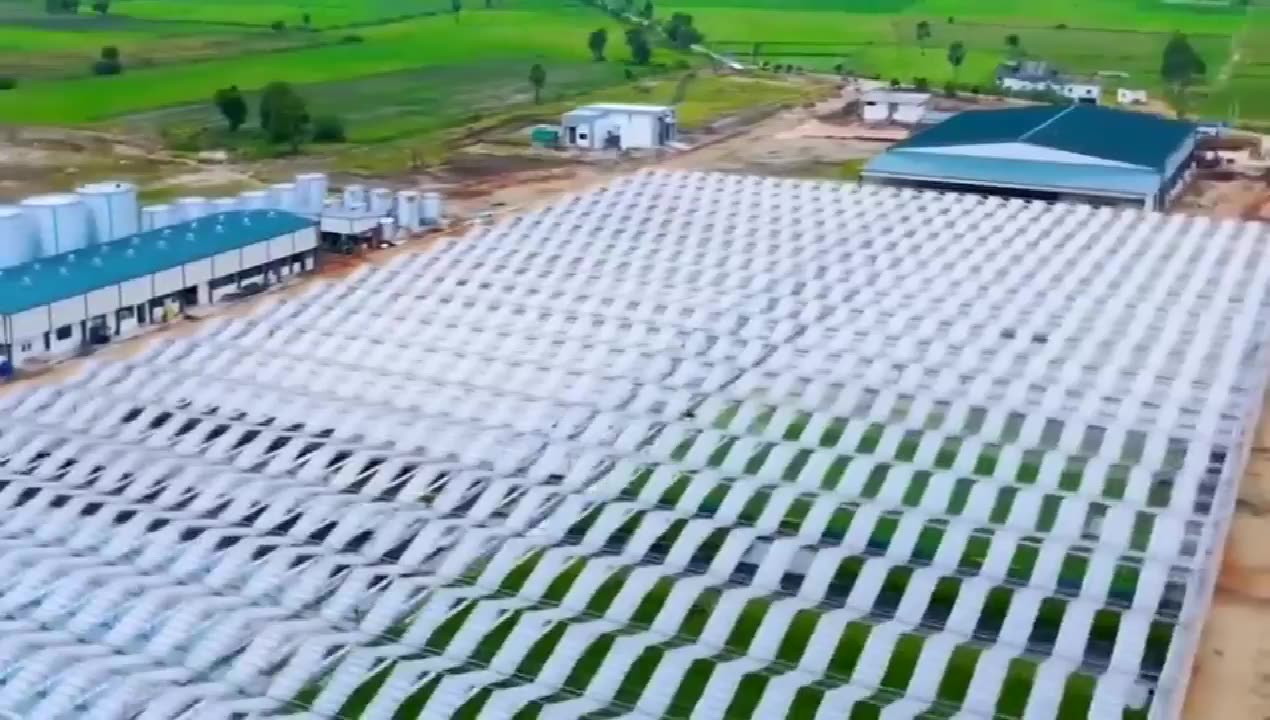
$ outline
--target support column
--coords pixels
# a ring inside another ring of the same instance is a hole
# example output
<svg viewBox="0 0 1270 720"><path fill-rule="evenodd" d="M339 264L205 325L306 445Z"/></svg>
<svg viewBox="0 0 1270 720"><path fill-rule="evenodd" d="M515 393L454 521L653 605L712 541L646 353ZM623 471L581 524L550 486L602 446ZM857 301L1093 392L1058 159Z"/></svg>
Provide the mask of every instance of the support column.
<svg viewBox="0 0 1270 720"><path fill-rule="evenodd" d="M210 289L209 282L201 282L196 285L196 303L201 306L204 306L210 303Z"/></svg>

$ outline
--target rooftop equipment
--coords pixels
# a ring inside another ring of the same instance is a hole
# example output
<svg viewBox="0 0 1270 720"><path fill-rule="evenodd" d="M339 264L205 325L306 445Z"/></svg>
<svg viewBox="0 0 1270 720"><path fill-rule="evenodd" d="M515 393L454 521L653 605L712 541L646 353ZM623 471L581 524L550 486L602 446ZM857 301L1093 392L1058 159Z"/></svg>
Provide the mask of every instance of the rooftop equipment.
<svg viewBox="0 0 1270 720"><path fill-rule="evenodd" d="M37 258L38 246L29 219L20 207L13 206L0 206L0 268L11 267Z"/></svg>
<svg viewBox="0 0 1270 720"><path fill-rule="evenodd" d="M38 243L39 255L46 256L84 248L89 244L90 237L87 207L78 195L66 193L33 196L22 201L20 205L32 224Z"/></svg>
<svg viewBox="0 0 1270 720"><path fill-rule="evenodd" d="M108 242L138 232L140 219L136 185L124 182L111 181L90 184L80 187L76 192L88 207L90 226L90 241L96 243Z"/></svg>

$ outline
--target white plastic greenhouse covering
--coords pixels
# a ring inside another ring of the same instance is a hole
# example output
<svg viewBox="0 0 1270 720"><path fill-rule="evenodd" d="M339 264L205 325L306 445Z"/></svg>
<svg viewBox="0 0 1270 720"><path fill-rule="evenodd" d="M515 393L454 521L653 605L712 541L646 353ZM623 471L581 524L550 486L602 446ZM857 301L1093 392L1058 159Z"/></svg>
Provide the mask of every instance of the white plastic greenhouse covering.
<svg viewBox="0 0 1270 720"><path fill-rule="evenodd" d="M34 720L221 718L790 718L1161 718L1177 716L1266 375L1268 235L1261 225L1124 210L723 174L642 173L292 299L54 385L0 397L0 710Z"/></svg>

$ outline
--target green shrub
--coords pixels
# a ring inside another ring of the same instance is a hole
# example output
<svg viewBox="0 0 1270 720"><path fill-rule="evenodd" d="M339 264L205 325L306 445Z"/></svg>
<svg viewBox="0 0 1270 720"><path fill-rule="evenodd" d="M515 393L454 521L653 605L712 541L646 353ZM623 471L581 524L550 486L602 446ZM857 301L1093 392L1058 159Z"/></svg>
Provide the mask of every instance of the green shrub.
<svg viewBox="0 0 1270 720"><path fill-rule="evenodd" d="M11 90L16 88L18 84L17 78L12 76L0 76L0 91L7 90Z"/></svg>
<svg viewBox="0 0 1270 720"><path fill-rule="evenodd" d="M314 122L313 141L321 143L340 143L345 142L347 138L344 123L338 116L319 116Z"/></svg>

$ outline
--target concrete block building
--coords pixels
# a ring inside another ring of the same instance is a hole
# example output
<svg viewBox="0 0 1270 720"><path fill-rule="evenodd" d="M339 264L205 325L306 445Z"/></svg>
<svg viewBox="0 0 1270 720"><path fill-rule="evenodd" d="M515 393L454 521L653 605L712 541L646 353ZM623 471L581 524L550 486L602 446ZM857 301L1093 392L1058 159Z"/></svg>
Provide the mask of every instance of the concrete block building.
<svg viewBox="0 0 1270 720"><path fill-rule="evenodd" d="M62 356L76 352L81 345L131 333L141 325L162 322L190 306L209 304L250 284L265 285L292 274L315 269L318 232L314 221L291 213L272 210L251 210L222 213L127 236L69 252L44 257L0 270L0 360L10 368L20 368L34 358Z"/></svg>
<svg viewBox="0 0 1270 720"><path fill-rule="evenodd" d="M675 109L669 106L626 104L594 104L581 107L567 113L562 117L560 142L563 146L590 149L652 149L666 146L675 141L677 134L677 125Z"/></svg>
<svg viewBox="0 0 1270 720"><path fill-rule="evenodd" d="M865 182L1046 200L1078 201L1099 205L1128 205L1153 210L1164 209L1184 186L1192 166L1197 131L1192 124L1148 114L1080 104L962 112L894 146L867 164L861 174Z"/></svg>

